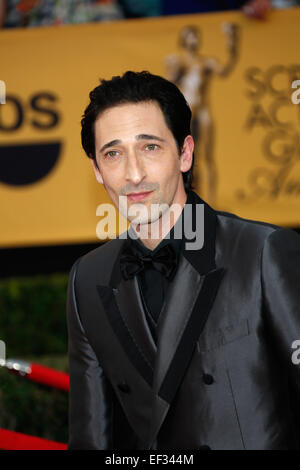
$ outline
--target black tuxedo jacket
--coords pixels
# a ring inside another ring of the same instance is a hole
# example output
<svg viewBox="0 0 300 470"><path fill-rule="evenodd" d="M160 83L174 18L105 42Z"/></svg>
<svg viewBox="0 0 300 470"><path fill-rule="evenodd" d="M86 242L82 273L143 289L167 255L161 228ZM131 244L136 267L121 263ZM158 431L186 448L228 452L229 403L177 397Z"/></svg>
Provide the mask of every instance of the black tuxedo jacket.
<svg viewBox="0 0 300 470"><path fill-rule="evenodd" d="M143 307L136 278L125 281L120 275L119 261L124 239L117 238L79 258L73 266L69 278L67 309L69 340L70 394L69 411L69 449L200 449L300 449L300 366L292 360L293 342L300 339L300 236L293 231L268 224L242 219L232 214L215 211L194 194L194 204L204 204L204 246L197 250L183 250L176 275L167 293L167 297L159 319L157 344L153 341Z"/></svg>

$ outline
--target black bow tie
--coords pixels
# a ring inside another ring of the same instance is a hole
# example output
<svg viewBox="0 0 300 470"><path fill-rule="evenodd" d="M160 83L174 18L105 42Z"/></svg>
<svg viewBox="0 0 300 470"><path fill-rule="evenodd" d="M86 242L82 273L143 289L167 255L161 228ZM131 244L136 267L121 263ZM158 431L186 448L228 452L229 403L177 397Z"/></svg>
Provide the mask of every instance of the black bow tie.
<svg viewBox="0 0 300 470"><path fill-rule="evenodd" d="M131 244L126 246L121 255L120 260L120 264L121 272L125 280L132 278L143 270L147 266L151 266L164 275L167 279L171 280L174 276L177 264L177 258L175 250L169 243L153 253L145 254L141 253L138 249Z"/></svg>

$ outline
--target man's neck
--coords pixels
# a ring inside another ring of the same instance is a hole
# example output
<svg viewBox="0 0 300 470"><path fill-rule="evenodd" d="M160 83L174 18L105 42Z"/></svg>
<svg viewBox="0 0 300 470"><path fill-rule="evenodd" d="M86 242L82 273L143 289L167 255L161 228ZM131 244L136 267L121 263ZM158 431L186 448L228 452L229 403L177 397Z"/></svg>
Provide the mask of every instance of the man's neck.
<svg viewBox="0 0 300 470"><path fill-rule="evenodd" d="M161 242L166 236L174 226L181 214L187 199L187 196L183 204L177 204L175 210L170 210L171 206L163 215L153 222L148 224L144 224L136 225L132 226L134 230L137 234L141 242L149 249L153 251Z"/></svg>

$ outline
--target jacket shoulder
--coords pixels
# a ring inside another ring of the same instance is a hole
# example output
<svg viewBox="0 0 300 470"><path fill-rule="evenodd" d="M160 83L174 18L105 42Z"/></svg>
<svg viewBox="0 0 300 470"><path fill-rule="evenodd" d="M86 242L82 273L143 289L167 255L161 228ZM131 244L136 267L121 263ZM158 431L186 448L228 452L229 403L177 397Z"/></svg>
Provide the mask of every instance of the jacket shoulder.
<svg viewBox="0 0 300 470"><path fill-rule="evenodd" d="M235 254L242 257L245 261L250 263L255 260L259 259L263 251L268 245L272 245L275 250L282 250L283 245L291 242L298 244L300 241L300 236L296 231L273 224L256 220L243 218L235 214L221 211L216 211L217 224L216 231L216 240L222 251L231 256Z"/></svg>
<svg viewBox="0 0 300 470"><path fill-rule="evenodd" d="M217 232L220 237L223 233L232 241L236 241L237 237L241 240L247 240L254 238L264 240L272 233L279 230L288 230L277 225L257 220L244 218L236 214L229 212L215 209L212 207L205 201L199 197L197 193L193 193L195 203L204 203L208 212L212 214L216 218Z"/></svg>
<svg viewBox="0 0 300 470"><path fill-rule="evenodd" d="M277 225L262 221L251 219L247 219L232 213L223 211L216 211L217 221L220 226L225 229L231 230L237 234L238 233L247 239L249 237L256 237L260 239L264 240L270 236L273 232L280 231L288 230L281 227Z"/></svg>
<svg viewBox="0 0 300 470"><path fill-rule="evenodd" d="M83 255L74 262L71 271L76 271L76 279L87 279L96 278L99 283L108 283L109 281L113 266L125 240L124 239L116 238L105 243Z"/></svg>

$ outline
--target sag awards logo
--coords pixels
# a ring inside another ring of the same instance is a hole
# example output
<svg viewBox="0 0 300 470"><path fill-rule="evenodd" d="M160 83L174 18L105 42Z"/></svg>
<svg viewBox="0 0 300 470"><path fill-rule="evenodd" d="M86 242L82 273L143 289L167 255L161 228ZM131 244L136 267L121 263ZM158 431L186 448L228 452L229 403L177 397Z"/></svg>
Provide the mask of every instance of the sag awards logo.
<svg viewBox="0 0 300 470"><path fill-rule="evenodd" d="M248 176L248 183L246 189L239 189L236 193L237 198L246 202L267 198L275 200L280 196L293 196L300 197L300 178L295 177L296 167L300 162L300 135L299 131L300 111L300 106L294 106L300 103L300 80L296 78L300 76L300 65L274 65L264 70L258 67L249 67L245 73L245 79L247 84L246 95L250 103L249 111L245 123L245 131L255 139L263 133L260 145L263 160L263 164L252 169Z"/></svg>
<svg viewBox="0 0 300 470"><path fill-rule="evenodd" d="M42 139L47 131L56 127L60 121L60 115L56 108L56 104L58 99L54 93L42 91L34 93L26 101L17 96L12 94L8 94L5 82L0 79L0 135L5 137L14 139L14 134L19 131L26 125L38 131ZM40 180L52 171L54 167L57 163L61 152L61 141L38 141L28 143L8 144L0 145L1 158L0 163L0 182L10 185L21 186L32 184Z"/></svg>

